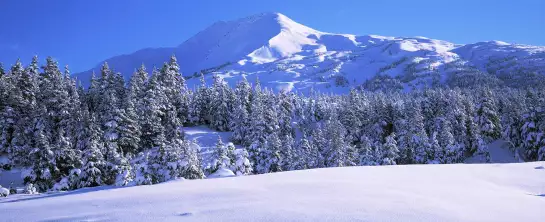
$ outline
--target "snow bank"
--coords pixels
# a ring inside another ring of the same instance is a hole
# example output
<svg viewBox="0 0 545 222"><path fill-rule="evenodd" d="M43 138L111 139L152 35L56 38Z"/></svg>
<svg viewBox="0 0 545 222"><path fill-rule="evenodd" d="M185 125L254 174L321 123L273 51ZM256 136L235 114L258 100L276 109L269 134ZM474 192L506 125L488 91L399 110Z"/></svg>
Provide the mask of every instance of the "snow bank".
<svg viewBox="0 0 545 222"><path fill-rule="evenodd" d="M545 189L544 162L509 164L460 164L330 168L208 180L187 180L155 185L110 189L85 189L54 194L30 195L14 195L0 199L0 214L3 221L97 221L296 221L501 221L545 221Z"/></svg>
<svg viewBox="0 0 545 222"><path fill-rule="evenodd" d="M0 186L0 197L5 197L9 196L10 192L9 189L5 188L4 188Z"/></svg>
<svg viewBox="0 0 545 222"><path fill-rule="evenodd" d="M234 172L228 169L224 168L220 168L215 172L208 176L207 178L216 178L227 177L231 177L235 176Z"/></svg>

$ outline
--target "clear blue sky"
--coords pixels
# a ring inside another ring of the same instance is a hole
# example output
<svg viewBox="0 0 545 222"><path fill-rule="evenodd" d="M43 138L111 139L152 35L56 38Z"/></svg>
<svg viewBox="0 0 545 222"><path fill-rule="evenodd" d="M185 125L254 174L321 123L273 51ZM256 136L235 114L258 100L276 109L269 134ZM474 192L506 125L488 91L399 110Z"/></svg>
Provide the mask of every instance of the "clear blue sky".
<svg viewBox="0 0 545 222"><path fill-rule="evenodd" d="M537 45L545 45L545 0L386 0L382 1L372 0L207 0L64 0L44 1L40 0L0 0L0 59L7 67L20 57L26 63L36 53L42 60L49 55L54 57L62 64L69 64L73 72L84 71L112 56L129 53L147 47L175 46L218 20L231 20L263 12L280 12L298 22L321 31L356 34L360 35L373 34L392 36L422 36L450 41L456 43L468 43L490 40L501 40L506 42Z"/></svg>

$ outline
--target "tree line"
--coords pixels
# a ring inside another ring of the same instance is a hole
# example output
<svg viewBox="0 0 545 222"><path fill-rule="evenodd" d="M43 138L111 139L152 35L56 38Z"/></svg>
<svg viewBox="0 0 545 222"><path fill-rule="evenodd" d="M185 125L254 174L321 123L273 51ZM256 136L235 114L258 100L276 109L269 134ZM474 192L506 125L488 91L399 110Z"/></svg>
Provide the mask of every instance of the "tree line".
<svg viewBox="0 0 545 222"><path fill-rule="evenodd" d="M36 56L26 67L19 61L7 70L0 66L0 155L7 155L10 161L2 168L20 167L28 169L24 175L28 190L65 190L104 185L127 186L159 183L177 178L200 179L222 168L230 169L238 175L257 174L303 169L365 165L421 164L436 163L462 163L468 158L490 159L486 144L498 139L503 139L526 160L545 160L545 117L543 112L545 90L527 87L523 89L504 86L487 86L464 88L451 88L447 85L420 89L409 92L352 90L346 95L330 95L312 91L305 95L283 91L275 93L270 89L262 88L257 77L252 85L245 77L232 88L217 74L209 86L205 81L204 74L200 74L200 85L189 90L174 55L160 69L154 68L150 76L144 65L137 69L126 84L121 74L114 72L105 62L98 76L93 74L89 88L85 89L77 84L66 66L63 72L52 58L47 58L46 64L40 67ZM210 160L204 160L195 141L188 141L184 135L184 126L205 125L218 131L232 131L232 143L225 144L219 139Z"/></svg>

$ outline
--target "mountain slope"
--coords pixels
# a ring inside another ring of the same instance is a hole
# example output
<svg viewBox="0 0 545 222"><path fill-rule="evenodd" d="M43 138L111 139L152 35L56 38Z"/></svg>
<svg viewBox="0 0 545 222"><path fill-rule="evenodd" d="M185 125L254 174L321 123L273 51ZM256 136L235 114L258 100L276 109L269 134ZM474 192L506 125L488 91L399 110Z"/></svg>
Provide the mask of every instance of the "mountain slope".
<svg viewBox="0 0 545 222"><path fill-rule="evenodd" d="M137 66L143 63L151 70L154 66L158 68L174 53L177 57L185 77L191 77L194 73L202 71L206 74L216 73L222 75L229 83L233 84L246 74L251 81L259 76L262 85L278 90L305 90L313 88L323 91L344 92L354 86L358 86L378 74L382 74L397 77L405 84L415 87L430 84L433 75L440 75L444 79L451 70L444 65L455 62L459 66L475 68L485 72L497 73L519 71L521 67L526 71L541 73L545 70L545 47L514 45L496 41L476 43L463 46L444 41L422 37L406 38L388 37L372 35L362 36L321 32L300 24L279 13L264 13L233 21L216 23L176 47L171 48L145 49L129 55L119 56L106 60L115 70L121 72L125 77L129 77ZM88 83L91 72L100 70L98 66L93 69L77 75L84 84ZM199 84L197 80L188 80L189 85Z"/></svg>
<svg viewBox="0 0 545 222"><path fill-rule="evenodd" d="M216 179L176 181L156 185L121 188L88 188L68 192L34 195L14 195L0 199L0 213L2 221L211 221L529 221L543 221L545 217L545 205L543 185L545 181L543 166L545 161L515 164L472 164L388 166L329 168Z"/></svg>

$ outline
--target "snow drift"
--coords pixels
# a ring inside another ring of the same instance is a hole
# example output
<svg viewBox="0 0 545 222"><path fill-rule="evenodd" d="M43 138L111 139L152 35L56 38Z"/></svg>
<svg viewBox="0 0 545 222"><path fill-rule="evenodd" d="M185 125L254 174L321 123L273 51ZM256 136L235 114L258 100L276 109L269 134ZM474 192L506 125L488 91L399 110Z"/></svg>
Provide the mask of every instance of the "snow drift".
<svg viewBox="0 0 545 222"><path fill-rule="evenodd" d="M251 176L222 178L210 180L185 180L155 185L113 189L89 188L68 192L38 195L15 195L0 199L0 213L2 221L35 221L39 220L54 221L157 221L338 221L518 221L545 221L545 190L544 161L532 163L466 165L468 164L329 168Z"/></svg>

